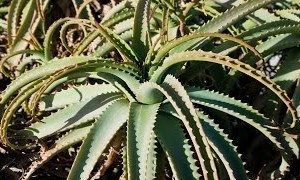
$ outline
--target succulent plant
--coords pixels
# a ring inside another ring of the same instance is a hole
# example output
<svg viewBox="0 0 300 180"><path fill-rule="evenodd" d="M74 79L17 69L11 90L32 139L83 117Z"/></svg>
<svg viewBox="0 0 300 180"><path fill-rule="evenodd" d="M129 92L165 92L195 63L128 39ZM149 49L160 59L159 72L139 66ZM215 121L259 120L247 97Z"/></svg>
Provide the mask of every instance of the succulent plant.
<svg viewBox="0 0 300 180"><path fill-rule="evenodd" d="M7 26L9 49L8 55L1 60L1 71L14 80L0 95L1 135L2 142L13 149L27 149L40 147L39 153L22 177L26 180L39 168L56 155L75 146L76 156L67 179L86 179L104 174L108 167L118 158L115 152L119 152L122 158L121 177L127 179L151 179L164 177L167 169L171 169L171 175L176 179L223 179L276 178L284 176L289 170L293 160L299 156L297 137L299 131L298 102L298 68L293 66L291 61L300 57L297 48L299 44L299 25L297 21L299 4L286 1L277 2L273 0L234 1L233 7L224 12L224 6L212 1L192 1L181 4L177 1L159 0L126 0L113 7L99 23L92 14L91 8L88 3L79 1L75 4L76 16L63 18L53 22L49 27L42 24L49 1L29 1L13 0L9 8ZM268 140L280 155L276 165L268 166L261 172L247 172L242 158L236 147L232 142L234 125L236 121L246 124ZM271 102L264 102L265 106L258 110L232 96L235 91L241 91L235 86L246 77L260 84L261 92ZM286 57L274 79L264 74L268 60L286 50ZM73 45L67 37L74 26L83 34L82 38ZM17 111L25 112L30 118L17 122L14 117ZM38 41L42 27L47 28L42 46ZM54 50L57 44L67 52L60 55ZM270 4L279 9L272 12L264 8ZM102 163L98 172L93 173L98 162ZM59 32L60 41L53 36ZM56 142L49 143L49 138Z"/></svg>

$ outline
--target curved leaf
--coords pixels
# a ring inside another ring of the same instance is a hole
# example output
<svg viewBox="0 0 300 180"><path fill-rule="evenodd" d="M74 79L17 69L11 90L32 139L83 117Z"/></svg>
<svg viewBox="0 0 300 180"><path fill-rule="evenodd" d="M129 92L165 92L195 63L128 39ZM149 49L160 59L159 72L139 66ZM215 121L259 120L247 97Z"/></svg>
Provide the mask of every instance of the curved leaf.
<svg viewBox="0 0 300 180"><path fill-rule="evenodd" d="M253 109L248 105L229 97L215 92L211 92L207 90L189 89L188 93L193 102L194 103L198 104L221 111L228 114L236 117L257 129L262 133L277 147L281 154L284 160L282 165L287 164L287 166L280 168L280 174L282 174L288 170L289 163L293 156L298 154L298 149L297 144L295 147L295 141L287 136L266 118L257 111Z"/></svg>
<svg viewBox="0 0 300 180"><path fill-rule="evenodd" d="M19 179L23 180L25 180L29 179L32 174L39 168L56 155L67 148L83 140L86 136L90 130L91 126L85 126L87 127L78 128L71 130L66 134L61 137L57 140L56 141L53 147L46 151L41 153L39 158L31 164L23 174L21 178Z"/></svg>
<svg viewBox="0 0 300 180"><path fill-rule="evenodd" d="M79 179L88 179L90 174L98 160L106 148L111 139L113 138L116 133L127 120L129 115L128 102L125 100L119 100L114 103L98 118L96 120L87 136L84 140L72 166L71 170L68 176L68 180Z"/></svg>
<svg viewBox="0 0 300 180"><path fill-rule="evenodd" d="M162 77L166 74L167 71L172 65L184 62L193 61L203 61L215 63L227 66L237 70L255 79L260 82L272 91L284 102L291 114L293 118L293 122L290 126L291 128L295 126L299 118L298 117L297 112L292 102L284 90L283 90L268 77L261 74L261 72L244 63L232 58L214 53L210 52L196 51L188 51L182 52L169 57L164 61L163 65L158 68L154 73L150 80L157 82L160 82Z"/></svg>
<svg viewBox="0 0 300 180"><path fill-rule="evenodd" d="M195 147L196 153L200 162L203 173L205 179L217 178L217 174L215 164L213 160L212 153L198 118L196 111L187 94L183 87L178 80L177 80L172 76L168 75L161 86L159 86L153 83L152 86L162 92L164 95L170 102L175 109L183 123L192 141L193 146Z"/></svg>
<svg viewBox="0 0 300 180"><path fill-rule="evenodd" d="M113 85L109 84L96 84L94 85L83 85L76 87L72 87L65 90L61 90L60 92L56 92L50 95L43 97L39 104L39 110L42 111L49 111L55 109L62 108L68 105L77 103L84 100L89 99L101 94L105 94L109 92L117 92L118 90Z"/></svg>
<svg viewBox="0 0 300 180"><path fill-rule="evenodd" d="M209 118L199 111L197 113L199 117L200 118L204 120L201 122L203 126L204 131L208 139L209 144L220 159L224 166L230 179L237 179L235 180L244 179L248 179L245 168L244 169L243 163L240 157L240 156L236 150L237 149L231 142L228 138L216 124L214 124L213 120Z"/></svg>
<svg viewBox="0 0 300 180"><path fill-rule="evenodd" d="M45 118L41 119L41 122L37 122L33 124L29 127L24 129L25 130L20 131L20 134L26 134L31 136L35 136L38 138L43 138L57 132L62 131L75 127L92 120L102 114L110 106L117 100L123 97L120 93L107 93L105 94L99 95L91 99L84 100L78 103L69 106L56 112Z"/></svg>
<svg viewBox="0 0 300 180"><path fill-rule="evenodd" d="M133 38L132 46L135 51L137 52L138 58L140 62L146 57L149 47L150 36L149 32L150 28L149 26L150 4L151 0L139 0L137 4L134 17Z"/></svg>
<svg viewBox="0 0 300 180"><path fill-rule="evenodd" d="M156 160L155 154L149 153L154 151L155 145L155 140L154 142L155 136L153 130L156 119L156 115L160 104L146 105L135 103L130 103L130 111L128 123L127 128L127 141L126 146L127 144L126 150L127 156L126 154L127 162L127 171L128 179L154 179L155 175L155 164Z"/></svg>
<svg viewBox="0 0 300 180"><path fill-rule="evenodd" d="M157 122L156 120L154 131L157 136L158 140L167 156L170 165L173 173L176 179L188 179L186 180L195 179L199 179L201 175L197 172L199 168L195 165L195 161L193 157L193 153L191 150L191 145L189 145L189 140L185 136L185 134L182 129L180 124L180 120L173 116L163 112L159 112L157 116Z"/></svg>
<svg viewBox="0 0 300 180"><path fill-rule="evenodd" d="M100 24L97 23L95 24L100 33L111 43L113 44L113 45L119 52L125 62L134 62L137 66L139 63L139 61L135 51L122 39L121 39L119 35L118 35L114 32L106 27Z"/></svg>

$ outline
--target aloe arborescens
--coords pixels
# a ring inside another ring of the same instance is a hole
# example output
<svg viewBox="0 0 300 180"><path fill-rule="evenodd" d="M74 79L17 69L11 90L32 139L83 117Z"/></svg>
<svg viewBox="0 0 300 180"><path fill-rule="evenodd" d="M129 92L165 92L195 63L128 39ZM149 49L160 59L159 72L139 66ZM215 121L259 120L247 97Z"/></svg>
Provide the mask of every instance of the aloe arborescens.
<svg viewBox="0 0 300 180"><path fill-rule="evenodd" d="M56 21L47 30L43 46L37 45L35 49L27 49L28 43L22 42L20 46L14 48L18 42L13 37L18 34L26 39L27 34L22 31L23 26L28 28L28 20L25 16L30 16L30 4L24 5L17 0L11 2L8 20L13 23L8 29L9 41L12 48L9 55L1 61L2 71L14 79L5 91L1 93L0 105L1 123L1 138L4 143L14 149L30 148L47 138L56 135L60 135L51 147L42 149L38 157L21 177L27 180L33 172L53 157L64 150L82 142L69 174L68 179L88 179L96 164L108 150L110 146L117 147L122 153L122 176L127 179L152 179L163 176L167 161L175 179L217 179L227 177L231 179L249 179L242 159L236 148L217 123L230 125L227 120L235 118L241 120L261 133L275 146L281 156L280 164L269 171L263 176L276 178L284 175L289 169L292 158L298 157L299 151L296 140L292 138L299 126L296 108L293 102L282 88L259 70L252 67L257 62L263 63L265 58L277 51L288 47L275 44L272 40L284 36L293 36L293 32L300 28L298 24L290 20L279 20L262 24L255 22L255 11L274 1L270 0L255 0L246 2L219 15L202 25L192 25L188 22L196 20L196 15L215 16L218 6L212 2L205 2L202 8L197 8L197 1L182 7L177 2L141 0L137 1L123 1L104 17L101 23L85 19L78 19L81 15L78 10L76 18L67 18ZM211 72L218 82L230 82L218 86L227 88L227 92L231 92L235 80L241 77L241 73L254 79L271 92L287 110L286 118L282 121L271 120L245 103L201 85L192 81L195 75L189 72ZM84 29L85 36L82 41L72 50L64 39L67 29L74 23ZM63 46L70 52L70 57L54 57L51 44L54 31L59 27ZM14 129L12 124L14 113L22 108L32 118L24 128ZM100 34L101 38L98 49L88 55L83 55L87 46L96 39ZM20 9L24 17L20 28L14 27L19 16L13 9ZM41 65L26 71L26 65L33 62L36 58ZM20 54L31 54L29 60L18 64ZM48 1L42 1L38 8L41 15ZM5 63L8 67L19 66L20 72L14 72L4 67ZM233 26L241 22L246 31L241 32ZM245 52L240 59L228 56L235 52L240 53ZM170 14L178 5L183 11L175 15ZM211 112L221 113L224 118L215 119ZM172 29L188 35L177 37L179 33L171 33L168 26ZM79 8L89 15L89 6ZM40 19L31 24L34 32ZM234 34L230 35L222 34L226 29ZM111 52L117 53L116 58L112 59ZM157 26L162 29L158 33ZM281 14L285 11L275 11ZM132 23L132 27L125 24ZM267 15L272 13L264 11ZM294 44L287 48L293 48Z"/></svg>

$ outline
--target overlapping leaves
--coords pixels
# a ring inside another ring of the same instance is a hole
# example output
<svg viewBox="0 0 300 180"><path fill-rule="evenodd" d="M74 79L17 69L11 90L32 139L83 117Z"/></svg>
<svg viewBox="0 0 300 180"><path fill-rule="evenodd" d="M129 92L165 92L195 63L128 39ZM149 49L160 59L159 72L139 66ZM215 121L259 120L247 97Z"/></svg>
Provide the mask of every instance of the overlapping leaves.
<svg viewBox="0 0 300 180"><path fill-rule="evenodd" d="M122 176L127 179L153 179L160 176L166 169L170 169L175 179L220 179L222 175L232 179L248 179L241 155L232 142L219 126L217 122L231 120L242 121L255 129L268 140L279 153L281 161L266 173L260 176L276 178L284 175L289 170L293 157L299 158L299 149L296 141L288 132L296 134L299 127L297 107L284 90L261 72L253 67L254 63L265 62L264 58L273 55L276 51L294 47L299 44L296 33L299 27L290 14L297 15L296 11L275 11L282 17L290 20L279 20L275 22L259 23L253 20L256 15L251 13L275 1L269 0L255 0L246 2L214 17L201 26L193 27L189 25L189 20L193 19L193 15L206 14L203 10L207 9L208 16L213 16L212 12L217 11L216 4L209 6L196 1L182 7L178 3L166 1L160 4L156 1L145 0L135 1L123 1L109 12L100 23L92 21L91 8L87 3L74 4L77 18L64 18L53 23L46 32L43 46L27 47L29 41L21 42L16 39L29 37L29 33L23 30L30 27L29 21L35 11L29 11L37 5L40 15L35 20L31 27L35 31L41 19L45 18L42 13L49 1L38 1L41 5L32 0L25 5L23 1L13 0L8 15L8 30L10 50L9 55L1 61L1 68L4 73L17 76L0 96L1 136L2 142L14 149L35 148L38 143L49 137L60 136L49 149L43 148L39 155L23 175L22 179L28 179L34 172L57 154L75 145L81 144L67 179L88 179L98 164L110 158L106 153L113 144L117 144L123 157ZM286 107L287 112L283 121L273 121L250 106L224 94L210 90L185 78L189 72L195 72L195 68L198 73L211 77L219 86L227 88L229 93L235 90L231 85L243 75L248 77L270 91L275 100ZM64 38L72 25L78 25L84 33L83 39L72 49ZM53 42L53 36L60 27L61 46L69 52L69 57L55 57ZM32 119L20 128L14 128L14 114L22 109ZM163 29L171 25L173 30L177 28L181 35L193 28L197 29L195 33L169 41L169 29ZM295 69L291 76L283 68L275 80L297 80ZM92 55L84 55L96 39L100 39ZM10 73L7 64L15 65L23 71ZM219 33L226 30L237 33L236 37ZM235 27L235 23L241 23L247 31ZM180 12L172 16L175 7L181 7ZM224 117L219 119L211 112L221 113ZM33 63L39 67L26 69L28 65ZM18 65L19 61L25 53L31 57L24 56L23 62ZM279 42L284 36L289 42ZM197 8L197 3L203 5L202 9ZM230 57L235 51L239 56ZM158 25L161 29L160 33L155 29ZM274 15L266 11L260 11L269 15ZM31 59L38 59L38 65ZM17 64L11 63L12 59L16 60ZM104 169L99 167L100 175ZM89 19L77 19L85 16Z"/></svg>

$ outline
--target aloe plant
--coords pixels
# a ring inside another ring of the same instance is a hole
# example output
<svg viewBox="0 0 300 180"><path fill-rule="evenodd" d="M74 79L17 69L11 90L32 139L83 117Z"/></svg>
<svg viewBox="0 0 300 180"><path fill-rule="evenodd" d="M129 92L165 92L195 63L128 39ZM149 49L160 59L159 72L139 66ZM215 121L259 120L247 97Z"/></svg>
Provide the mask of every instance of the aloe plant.
<svg viewBox="0 0 300 180"><path fill-rule="evenodd" d="M195 1L182 5L175 1L153 1L148 0L124 1L117 5L104 17L100 23L96 22L87 3L76 1L76 18L67 17L56 21L46 30L43 45L34 46L22 45L22 49L16 49L14 43L20 42L13 38L16 33L25 36L22 26L28 26L26 19L20 18L20 13L29 17L30 9L39 4L24 5L21 1L16 0L11 3L8 22L15 22L7 28L12 49L7 56L1 60L1 68L3 73L10 75L13 81L0 95L1 135L2 142L13 149L27 149L41 147L38 156L23 174L21 179L27 179L39 168L56 155L74 146L76 153L76 157L68 174L68 179L88 179L103 175L116 158L114 151L120 152L122 159L122 179L151 179L164 177L168 168L175 179L219 179L278 178L286 175L292 164L292 160L300 155L296 137L299 127L297 108L299 103L294 103L283 89L288 87L278 85L260 69L256 69L254 65L259 64L264 67L263 63L277 51L289 48L291 59L299 53L293 52L300 41L296 41L299 25L290 18L265 21L257 17L257 12L273 17L275 13L283 14L287 4L293 7L298 5L285 1L275 4L275 0L252 0L233 7L224 13L222 5L207 1L201 2ZM276 165L271 166L258 173L254 172L247 173L242 156L228 136L233 134L230 120L243 122L254 129L267 139L281 156ZM249 105L225 94L234 92L236 82L247 76L268 90L266 95L273 98L286 111L284 120L271 116L273 105L266 103L270 109L267 117ZM84 34L83 40L71 48L65 38L71 26L76 25ZM53 35L60 28L61 46L68 52L70 56L59 56L53 52ZM15 113L22 110L32 119L19 124L14 121ZM290 79L297 80L298 76L290 76L283 66L275 81ZM12 66L10 60L23 54L31 55L16 64L18 72L7 68ZM272 2L283 11L268 12L264 7ZM192 25L197 19L196 15L200 15L209 20L202 25ZM48 1L38 1L41 5L37 9L43 18L42 13L47 6ZM197 77L207 77L215 83L209 84L205 81L198 81ZM97 47L88 52L89 45L98 40ZM99 161L102 164L96 174L94 169ZM51 144L45 143L49 137L56 140ZM289 39L287 44L280 43L280 39ZM16 23L20 21L24 23L18 29ZM174 14L177 7L181 7L179 14ZM26 66L36 62L35 68ZM297 96L298 85L294 96ZM237 24L243 24L238 29Z"/></svg>

